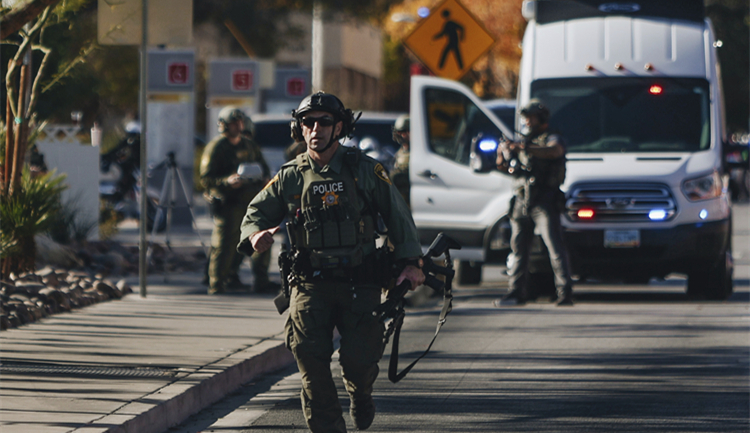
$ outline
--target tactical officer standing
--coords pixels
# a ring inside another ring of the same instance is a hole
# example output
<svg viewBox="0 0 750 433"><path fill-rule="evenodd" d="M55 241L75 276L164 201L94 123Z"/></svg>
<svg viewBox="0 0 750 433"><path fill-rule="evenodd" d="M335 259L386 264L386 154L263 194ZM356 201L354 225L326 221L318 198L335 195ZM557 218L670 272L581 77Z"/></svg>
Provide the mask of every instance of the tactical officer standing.
<svg viewBox="0 0 750 433"><path fill-rule="evenodd" d="M221 134L207 144L201 159L200 172L201 181L207 192L212 209L214 228L212 234L208 273L209 277L209 294L224 293L227 289L241 286L238 273L242 258L236 251L236 246L240 239L240 225L248 204L261 189L270 176L270 171L257 144L242 133L245 129L246 116L241 109L226 106L219 114L219 127ZM252 258L253 270L255 274L256 291L263 291L263 286L269 283L267 270L270 257L270 251L266 256L256 255ZM239 164L257 162L262 166L264 179L254 181L241 177L238 173Z"/></svg>
<svg viewBox="0 0 750 433"><path fill-rule="evenodd" d="M352 112L334 95L319 92L306 97L294 112L291 124L293 138L307 142L307 151L285 164L267 186L250 204L242 224L241 242L237 249L245 253L266 251L271 247L278 224L287 216L294 258L289 316L285 327L287 347L293 352L302 376L301 402L307 425L312 432L346 432L346 427L330 367L333 350L333 332L335 327L340 335L340 361L345 386L350 398L350 413L357 428L363 430L371 425L375 412L372 392L383 350L384 327L373 313L380 303L383 271L378 268L374 230L377 213L382 217L388 229L388 236L394 247L394 258L405 266L395 283L409 280L412 290L424 282L420 259L421 249L414 223L404 201L393 186L384 167L375 160L364 155L358 149L341 146L338 140L351 132L355 120Z"/></svg>
<svg viewBox="0 0 750 433"><path fill-rule="evenodd" d="M526 302L528 286L529 258L535 227L539 229L542 238L549 252L550 260L555 277L555 284L557 291L557 305L572 305L572 280L570 276L568 257L563 241L560 220L562 193L559 188L565 177L565 150L563 138L548 131L549 110L540 100L532 99L520 112L528 129L528 134L521 143L507 141L498 146L497 163L498 170L516 178L514 185L515 191L512 207L510 211L512 256L508 261L508 270L510 293L495 303L499 305L519 305Z"/></svg>
<svg viewBox="0 0 750 433"><path fill-rule="evenodd" d="M393 140L400 144L401 146L395 155L395 160L394 165L391 171L391 179L394 185L401 194L407 204L410 208L410 190L409 171L410 149L410 119L408 115L401 115L396 120L392 129L392 134Z"/></svg>

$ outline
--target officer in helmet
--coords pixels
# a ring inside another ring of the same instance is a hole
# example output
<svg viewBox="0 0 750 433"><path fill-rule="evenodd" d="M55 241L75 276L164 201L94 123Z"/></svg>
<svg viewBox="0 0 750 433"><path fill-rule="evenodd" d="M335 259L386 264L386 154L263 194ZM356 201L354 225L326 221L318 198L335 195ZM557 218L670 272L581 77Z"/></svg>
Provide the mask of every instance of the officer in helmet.
<svg viewBox="0 0 750 433"><path fill-rule="evenodd" d="M572 305L572 280L570 276L568 257L563 241L560 220L564 195L559 189L565 178L565 142L560 135L550 133L548 124L550 113L545 104L537 99L533 99L519 111L528 133L520 142L505 141L499 146L496 161L498 170L514 177L514 197L510 211L511 233L511 254L508 261L509 293L495 305L519 305L525 303L531 287L527 287L529 268L529 257L535 230L538 229L549 253L550 261L554 272L558 306Z"/></svg>
<svg viewBox="0 0 750 433"><path fill-rule="evenodd" d="M392 139L401 145L395 156L395 160L394 165L391 171L391 178L393 183L401 194L407 204L410 205L410 186L409 175L410 141L410 119L408 115L401 115L396 120L392 128Z"/></svg>
<svg viewBox="0 0 750 433"><path fill-rule="evenodd" d="M243 285L239 279L238 271L243 257L236 252L236 246L240 238L240 225L248 204L261 189L270 177L270 171L264 159L259 146L248 136L242 135L246 127L246 115L240 108L226 107L220 111L218 123L220 135L207 144L202 156L200 168L200 178L211 206L214 223L208 269L209 284L208 294L219 294L231 289L249 289L249 286ZM255 275L255 291L263 292L269 284L267 269L267 264L270 260L270 252L268 257L257 256L253 258L253 270L260 269ZM239 164L255 162L261 164L264 179L252 180L242 177L238 172ZM265 261L265 274L262 268Z"/></svg>
<svg viewBox="0 0 750 433"><path fill-rule="evenodd" d="M405 202L392 184L384 167L377 161L365 155L357 148L341 146L339 140L350 133L356 120L352 112L334 95L319 92L306 97L292 114L291 127L294 140L304 140L308 149L286 164L250 204L242 224L240 252L267 251L274 241L273 236L283 219L287 217L294 258L289 316L286 326L286 343L295 356L302 377L301 406L311 432L346 432L346 427L330 367L334 327L340 334L340 361L344 383L350 398L350 414L356 427L361 430L368 428L374 419L375 407L372 396L373 385L378 373L378 363L383 351L383 326L373 312L379 304L386 272L377 258L374 229L376 218L380 215L387 226L390 242L395 246L394 256L404 267L396 282L408 280L413 290L423 283L421 249L415 226Z"/></svg>

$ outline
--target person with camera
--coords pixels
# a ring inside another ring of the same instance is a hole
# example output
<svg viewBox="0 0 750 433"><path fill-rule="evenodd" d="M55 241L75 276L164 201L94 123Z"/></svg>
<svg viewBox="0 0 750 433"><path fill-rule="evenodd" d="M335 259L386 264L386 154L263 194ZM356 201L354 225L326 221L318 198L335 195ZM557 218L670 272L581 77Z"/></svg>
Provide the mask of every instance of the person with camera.
<svg viewBox="0 0 750 433"><path fill-rule="evenodd" d="M498 170L515 178L514 195L509 213L511 226L511 257L508 261L509 294L494 303L498 306L507 305L521 305L525 303L532 288L528 287L529 259L535 228L538 228L547 249L554 274L558 306L572 305L572 280L570 275L568 258L562 235L560 215L564 207L564 195L559 188L565 180L565 142L560 135L550 133L548 122L550 115L549 109L539 99L533 99L519 112L527 128L527 134L522 141L503 141L498 148L496 163Z"/></svg>
<svg viewBox="0 0 750 433"><path fill-rule="evenodd" d="M412 290L425 282L420 258L422 252L414 222L403 198L393 186L386 170L379 162L363 154L358 148L341 146L339 140L349 135L356 121L353 113L335 95L318 92L304 98L290 120L293 139L306 141L308 149L283 166L267 186L250 204L242 224L241 243L236 248L246 254L270 250L282 219L288 218L287 229L290 235L292 255L289 313L285 329L287 347L293 352L302 376L301 402L307 425L312 432L347 432L330 366L334 350L333 335L335 327L340 335L340 361L344 383L350 398L350 414L357 428L363 430L371 426L375 413L372 390L379 371L378 364L383 352L384 326L373 313L381 302L381 291L390 275L377 253L375 223L379 214L388 228L388 237L394 246L393 257L403 268L395 280L398 285L407 280Z"/></svg>
<svg viewBox="0 0 750 433"><path fill-rule="evenodd" d="M230 289L247 288L239 279L239 269L243 256L237 253L236 246L240 238L240 225L248 204L263 187L270 176L270 170L262 154L259 146L251 139L243 134L248 119L241 109L233 107L225 107L220 111L218 123L221 134L207 144L203 153L200 166L200 178L210 204L214 223L208 269L209 285L208 294L220 294ZM270 251L265 257L259 254L252 258L256 292L271 291L265 287L272 284L268 277L268 265L270 261ZM240 165L248 163L259 163L263 171L261 179L248 179L237 172Z"/></svg>

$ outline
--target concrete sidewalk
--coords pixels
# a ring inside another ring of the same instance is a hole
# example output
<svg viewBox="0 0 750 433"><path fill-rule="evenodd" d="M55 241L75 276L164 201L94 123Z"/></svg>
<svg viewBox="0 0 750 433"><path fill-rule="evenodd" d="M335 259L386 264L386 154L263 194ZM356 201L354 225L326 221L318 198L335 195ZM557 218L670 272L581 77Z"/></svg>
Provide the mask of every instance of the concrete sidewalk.
<svg viewBox="0 0 750 433"><path fill-rule="evenodd" d="M200 284L201 272L171 276L167 285L162 275L149 276L147 298L138 296L138 277L129 279L135 292L119 300L102 303L68 313L60 314L0 334L2 357L0 392L0 430L4 433L108 432L161 433L228 394L253 378L292 363L293 357L283 344L282 332L285 317L278 314L272 302L273 295L239 293L216 296L206 296L206 287Z"/></svg>
<svg viewBox="0 0 750 433"><path fill-rule="evenodd" d="M274 295L237 292L219 296L207 296L207 287L201 284L203 268L189 273L169 273L167 283L161 269L148 276L146 298L139 296L139 280L137 275L126 278L134 292L123 298L51 316L40 321L0 333L0 431L7 433L116 432L161 433L180 423L190 415L212 404L254 378L293 363L293 355L284 347L282 333L286 315L279 315L272 302ZM199 209L197 221L198 233L187 227L177 227L170 233L171 245L176 248L199 248L210 241L211 219ZM124 245L138 245L138 229L136 221L123 221L114 240ZM254 278L246 263L241 269L241 279L248 284ZM272 260L270 271L272 279L278 280L278 265ZM152 238L153 242L164 245L166 239L164 232ZM278 254L278 244L272 252Z"/></svg>

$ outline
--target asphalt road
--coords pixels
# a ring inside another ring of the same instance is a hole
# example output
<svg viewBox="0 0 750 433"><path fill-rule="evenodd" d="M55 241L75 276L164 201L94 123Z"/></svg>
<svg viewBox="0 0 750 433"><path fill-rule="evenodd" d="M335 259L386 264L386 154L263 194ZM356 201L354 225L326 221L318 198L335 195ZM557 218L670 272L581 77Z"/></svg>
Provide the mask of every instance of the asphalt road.
<svg viewBox="0 0 750 433"><path fill-rule="evenodd" d="M382 370L375 387L376 418L369 432L578 432L595 431L640 432L750 432L750 230L749 205L735 205L735 293L727 302L689 301L684 292L686 280L676 277L643 285L582 284L575 287L575 307L557 307L543 300L520 307L494 308L491 302L507 290L500 268L487 268L480 288L457 288L454 308L429 355L401 382L393 385L386 379L390 345L380 365ZM299 404L299 376L292 367L245 386L241 391L197 415L169 433L307 431ZM408 311L400 346L402 368L423 351L434 333L438 310L436 306ZM336 375L344 409L349 410L336 359L331 366ZM350 431L355 431L349 417L345 415Z"/></svg>

